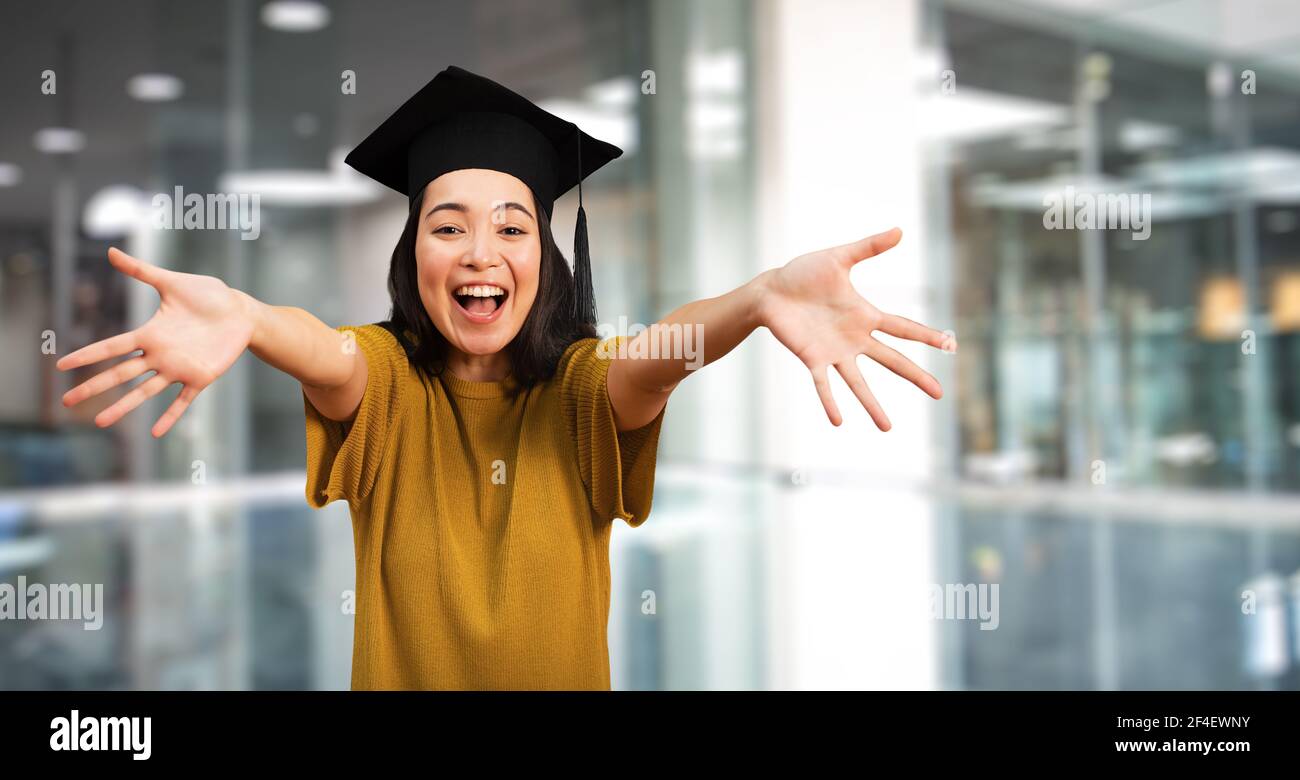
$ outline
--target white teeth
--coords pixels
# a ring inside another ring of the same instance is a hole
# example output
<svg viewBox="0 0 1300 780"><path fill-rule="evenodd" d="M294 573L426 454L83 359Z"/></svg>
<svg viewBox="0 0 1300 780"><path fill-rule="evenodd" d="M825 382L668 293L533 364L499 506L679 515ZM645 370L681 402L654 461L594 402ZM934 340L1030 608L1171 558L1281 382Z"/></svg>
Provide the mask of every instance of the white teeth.
<svg viewBox="0 0 1300 780"><path fill-rule="evenodd" d="M457 289L455 295L466 295L476 297L488 297L504 295L505 291L500 287L492 285L476 285L474 286L463 286Z"/></svg>

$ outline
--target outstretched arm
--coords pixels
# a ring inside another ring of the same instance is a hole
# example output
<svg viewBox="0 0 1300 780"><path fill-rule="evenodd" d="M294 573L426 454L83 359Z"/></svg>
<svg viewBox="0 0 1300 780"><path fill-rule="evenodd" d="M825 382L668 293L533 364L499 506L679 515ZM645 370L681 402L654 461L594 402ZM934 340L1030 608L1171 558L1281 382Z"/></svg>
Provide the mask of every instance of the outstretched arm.
<svg viewBox="0 0 1300 780"><path fill-rule="evenodd" d="M154 266L111 248L108 259L117 270L155 288L161 299L158 311L142 327L87 346L58 360L57 369L69 370L114 358L130 356L64 394L63 405L72 406L119 385L153 373L94 419L99 427L109 426L150 398L175 383L183 385L179 395L151 429L156 438L166 433L200 392L229 369L246 348L272 366L300 380L310 401L323 415L340 421L352 418L366 386L366 361L360 349L348 348L340 334L301 309L268 306L212 277L181 273Z"/></svg>
<svg viewBox="0 0 1300 780"><path fill-rule="evenodd" d="M615 355L608 374L608 391L618 430L636 429L655 419L675 387L695 369L727 354L759 326L765 327L807 366L831 424L839 426L843 420L831 394L827 374L833 365L883 432L892 426L855 364L857 356L862 353L908 380L936 399L943 393L937 380L903 355L872 337L875 331L941 348L955 348L955 344L940 332L907 319L881 312L856 293L848 278L854 264L892 248L902 237L898 228L852 243L800 256L780 268L764 272L744 286L722 296L686 304L634 338L623 355ZM702 333L702 358L666 349L669 342L688 327ZM651 340L661 341L652 351Z"/></svg>

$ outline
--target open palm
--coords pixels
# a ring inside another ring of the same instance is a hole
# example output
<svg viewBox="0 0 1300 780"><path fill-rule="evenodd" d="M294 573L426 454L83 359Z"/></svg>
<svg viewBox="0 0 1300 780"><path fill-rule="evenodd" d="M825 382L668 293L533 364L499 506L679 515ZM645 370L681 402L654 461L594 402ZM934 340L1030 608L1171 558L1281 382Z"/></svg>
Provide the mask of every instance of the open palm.
<svg viewBox="0 0 1300 780"><path fill-rule="evenodd" d="M897 315L883 313L857 293L850 282L850 270L857 262L890 249L901 239L901 231L896 229L852 243L803 255L773 272L764 306L764 323L775 337L808 367L831 424L838 425L843 421L830 389L827 373L833 365L882 431L892 427L857 366L857 355L864 354L938 399L943 393L938 381L902 354L873 337L875 331L945 349L955 349L955 342L943 333Z"/></svg>
<svg viewBox="0 0 1300 780"><path fill-rule="evenodd" d="M62 401L68 407L150 372L154 374L96 416L95 423L105 428L175 382L182 385L181 393L151 429L155 437L165 434L204 388L225 372L249 345L253 328L240 295L217 278L169 271L144 262L113 248L109 250L109 260L116 269L155 288L162 299L158 310L142 327L89 345L57 361L58 369L67 370L139 352L65 393Z"/></svg>

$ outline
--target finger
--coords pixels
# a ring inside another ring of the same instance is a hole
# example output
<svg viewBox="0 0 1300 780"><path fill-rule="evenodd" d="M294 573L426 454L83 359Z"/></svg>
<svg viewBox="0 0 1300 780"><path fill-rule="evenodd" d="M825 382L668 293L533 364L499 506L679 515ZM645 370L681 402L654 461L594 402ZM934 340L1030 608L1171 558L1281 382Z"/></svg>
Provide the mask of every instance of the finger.
<svg viewBox="0 0 1300 780"><path fill-rule="evenodd" d="M165 435L182 415L199 392L186 385L177 397L155 424L152 429L152 435L157 438Z"/></svg>
<svg viewBox="0 0 1300 780"><path fill-rule="evenodd" d="M119 271L140 281L157 288L163 283L168 272L163 269L134 257L114 247L109 249L108 258L111 264Z"/></svg>
<svg viewBox="0 0 1300 780"><path fill-rule="evenodd" d="M842 418L832 394L828 383L826 367L822 366L811 370L816 389L830 421L833 425L838 426L842 423Z"/></svg>
<svg viewBox="0 0 1300 780"><path fill-rule="evenodd" d="M869 388L856 363L849 364L845 363L837 363L836 368L881 431L889 431L892 426L889 419Z"/></svg>
<svg viewBox="0 0 1300 780"><path fill-rule="evenodd" d="M870 236L855 242L838 247L838 252L846 267L850 267L860 261L874 256L886 251L899 243L902 236L902 230L896 227L888 231Z"/></svg>
<svg viewBox="0 0 1300 780"><path fill-rule="evenodd" d="M148 371L147 362L143 357L136 357L121 363L100 373L64 394L62 401L65 406L72 406L120 384L133 380Z"/></svg>
<svg viewBox="0 0 1300 780"><path fill-rule="evenodd" d="M95 418L96 425L103 427L111 426L128 413L133 410L146 400L152 397L170 385L171 381L159 375L155 375L137 386L111 406L98 414Z"/></svg>
<svg viewBox="0 0 1300 780"><path fill-rule="evenodd" d="M864 354L887 368L896 374L910 381L927 394L937 399L942 397L942 389L937 379L897 351L872 338L864 350Z"/></svg>
<svg viewBox="0 0 1300 780"><path fill-rule="evenodd" d="M55 364L59 370L68 370L122 356L140 349L135 332L129 332L108 338L82 348L62 358Z"/></svg>
<svg viewBox="0 0 1300 780"><path fill-rule="evenodd" d="M933 347L942 349L950 337L946 334L914 321L897 315L884 314L877 329L893 336L923 343Z"/></svg>

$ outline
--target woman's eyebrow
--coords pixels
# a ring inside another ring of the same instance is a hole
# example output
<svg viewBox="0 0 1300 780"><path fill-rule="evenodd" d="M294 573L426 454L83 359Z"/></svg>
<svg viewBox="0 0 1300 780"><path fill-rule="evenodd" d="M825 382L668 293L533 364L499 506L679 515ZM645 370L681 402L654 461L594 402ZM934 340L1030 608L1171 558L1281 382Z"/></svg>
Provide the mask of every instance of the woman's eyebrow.
<svg viewBox="0 0 1300 780"><path fill-rule="evenodd" d="M519 210L531 219L535 219L528 209L519 203L511 201L512 202L497 203L495 208L505 210L514 209Z"/></svg>
<svg viewBox="0 0 1300 780"><path fill-rule="evenodd" d="M469 209L463 204L455 202L445 202L436 205L425 214L425 219L440 210L451 210L463 213L468 213ZM535 219L531 213L526 207L519 203L511 201L494 203L494 209L500 209L505 210L514 209L522 212L531 219Z"/></svg>
<svg viewBox="0 0 1300 780"><path fill-rule="evenodd" d="M440 210L452 210L467 214L468 209L464 204L452 202L444 202L433 207L425 214L425 218Z"/></svg>

